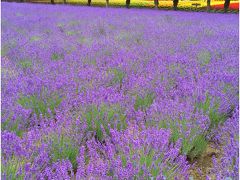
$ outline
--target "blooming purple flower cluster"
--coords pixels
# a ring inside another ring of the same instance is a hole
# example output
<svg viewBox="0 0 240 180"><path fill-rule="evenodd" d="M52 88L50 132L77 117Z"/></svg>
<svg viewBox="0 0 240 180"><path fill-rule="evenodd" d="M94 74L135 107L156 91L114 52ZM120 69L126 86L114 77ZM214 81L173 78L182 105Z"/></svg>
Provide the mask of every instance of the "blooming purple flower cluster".
<svg viewBox="0 0 240 180"><path fill-rule="evenodd" d="M222 170L223 176L236 177L238 166L228 169L229 174L224 174L230 163L239 159L236 151L238 147L231 131L235 133L238 129L233 124L238 121L237 115L232 111L238 107L239 92L238 87L239 80L238 73L238 16L234 14L217 14L159 11L132 9L73 7L74 6L2 3L2 47L1 51L2 99L1 119L2 129L2 179L148 179L183 179L188 177L191 165L188 160L193 160L204 152L208 142L215 137L225 145L223 149L225 159L225 167L216 167ZM215 135L221 126L231 139L227 141L224 135Z"/></svg>
<svg viewBox="0 0 240 180"><path fill-rule="evenodd" d="M235 127L239 126L239 110L240 109L236 108L231 118L228 119L220 128L220 130L218 134L216 134L216 138L221 142L220 146L223 150L223 155L222 153L220 160L215 157L213 157L213 163L214 167L213 171L216 176L217 179L223 179L227 178L238 179L239 175L239 132L237 128Z"/></svg>
<svg viewBox="0 0 240 180"><path fill-rule="evenodd" d="M143 126L140 128L136 125L131 125L127 130L120 132L116 130L111 130L112 140L108 139L104 145L93 140L89 141L87 144L88 153L85 153L84 148L81 149L80 156L78 161L79 165L77 173L77 178L84 178L95 177L104 178L129 179L136 178L138 179L142 177L160 179L167 179L171 177L176 177L180 179L188 176L188 170L190 166L186 160L186 156L180 154L181 141L180 141L175 144L170 144L170 136L171 132L168 130L164 130L156 128L147 128ZM83 158L85 157L89 158L87 165Z"/></svg>

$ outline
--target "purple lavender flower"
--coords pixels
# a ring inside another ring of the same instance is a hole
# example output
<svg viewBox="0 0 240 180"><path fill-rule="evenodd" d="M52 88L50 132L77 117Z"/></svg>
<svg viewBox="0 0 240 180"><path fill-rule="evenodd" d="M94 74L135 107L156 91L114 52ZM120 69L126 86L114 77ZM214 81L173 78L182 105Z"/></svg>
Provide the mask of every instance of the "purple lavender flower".
<svg viewBox="0 0 240 180"><path fill-rule="evenodd" d="M12 179L16 178L35 179L47 178L51 179L68 178L87 179L131 179L145 178L166 179L170 178L180 179L188 176L190 166L185 158L200 156L209 140L213 137L223 146L222 166L217 160L215 164L220 178L225 177L236 178L239 167L235 164L239 160L237 152L238 146L237 139L236 113L231 117L239 99L238 18L235 14L215 14L197 13L191 14L184 12L158 11L133 9L131 10L112 8L107 9L97 8L8 3L2 3L2 35L1 88L2 158L5 168L2 174L3 179Z"/></svg>

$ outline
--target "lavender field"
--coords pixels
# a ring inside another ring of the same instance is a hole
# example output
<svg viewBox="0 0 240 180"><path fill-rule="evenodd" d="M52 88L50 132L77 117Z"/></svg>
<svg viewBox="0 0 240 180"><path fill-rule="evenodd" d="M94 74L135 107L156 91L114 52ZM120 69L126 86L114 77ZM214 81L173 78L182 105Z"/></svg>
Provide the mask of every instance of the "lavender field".
<svg viewBox="0 0 240 180"><path fill-rule="evenodd" d="M54 5L47 5L8 3L2 3L1 70L1 90L2 94L1 105L1 159L1 180L34 179L58 180L75 179L115 179L137 180L146 179L160 180L185 179L226 179L237 180L239 175L239 136L238 132L239 122L238 102L239 98L239 45L238 14L219 14L160 11L140 9L103 8Z"/></svg>

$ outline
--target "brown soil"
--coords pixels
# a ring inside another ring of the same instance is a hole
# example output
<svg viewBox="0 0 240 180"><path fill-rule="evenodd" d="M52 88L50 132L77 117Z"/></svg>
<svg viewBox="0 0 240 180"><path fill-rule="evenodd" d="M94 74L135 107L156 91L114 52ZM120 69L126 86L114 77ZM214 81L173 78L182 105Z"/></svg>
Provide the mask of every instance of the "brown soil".
<svg viewBox="0 0 240 180"><path fill-rule="evenodd" d="M193 178L193 180L205 180L207 175L208 176L212 179L210 180L214 180L216 179L214 175L211 171L213 167L212 158L214 156L218 159L219 159L221 155L221 151L220 150L218 146L217 148L217 145L213 143L209 143L204 153L197 159L196 159L195 163L196 163L194 167L190 170L190 176L194 177Z"/></svg>

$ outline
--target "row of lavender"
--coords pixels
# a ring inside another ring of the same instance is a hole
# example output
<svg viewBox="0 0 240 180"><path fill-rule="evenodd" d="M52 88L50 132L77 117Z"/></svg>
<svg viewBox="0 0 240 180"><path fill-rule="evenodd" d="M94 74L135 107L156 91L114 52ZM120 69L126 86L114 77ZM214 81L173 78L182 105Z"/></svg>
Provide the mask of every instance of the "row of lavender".
<svg viewBox="0 0 240 180"><path fill-rule="evenodd" d="M238 76L238 15L227 15L198 13L168 12L160 12L145 10L103 9L99 8L67 7L62 6L14 4L2 3L2 142L2 179L139 179L143 178L164 179L182 179L188 177L192 162L204 152L209 141L215 141L223 149L222 160L223 164L214 158L212 178L230 177L237 180L238 174Z"/></svg>

